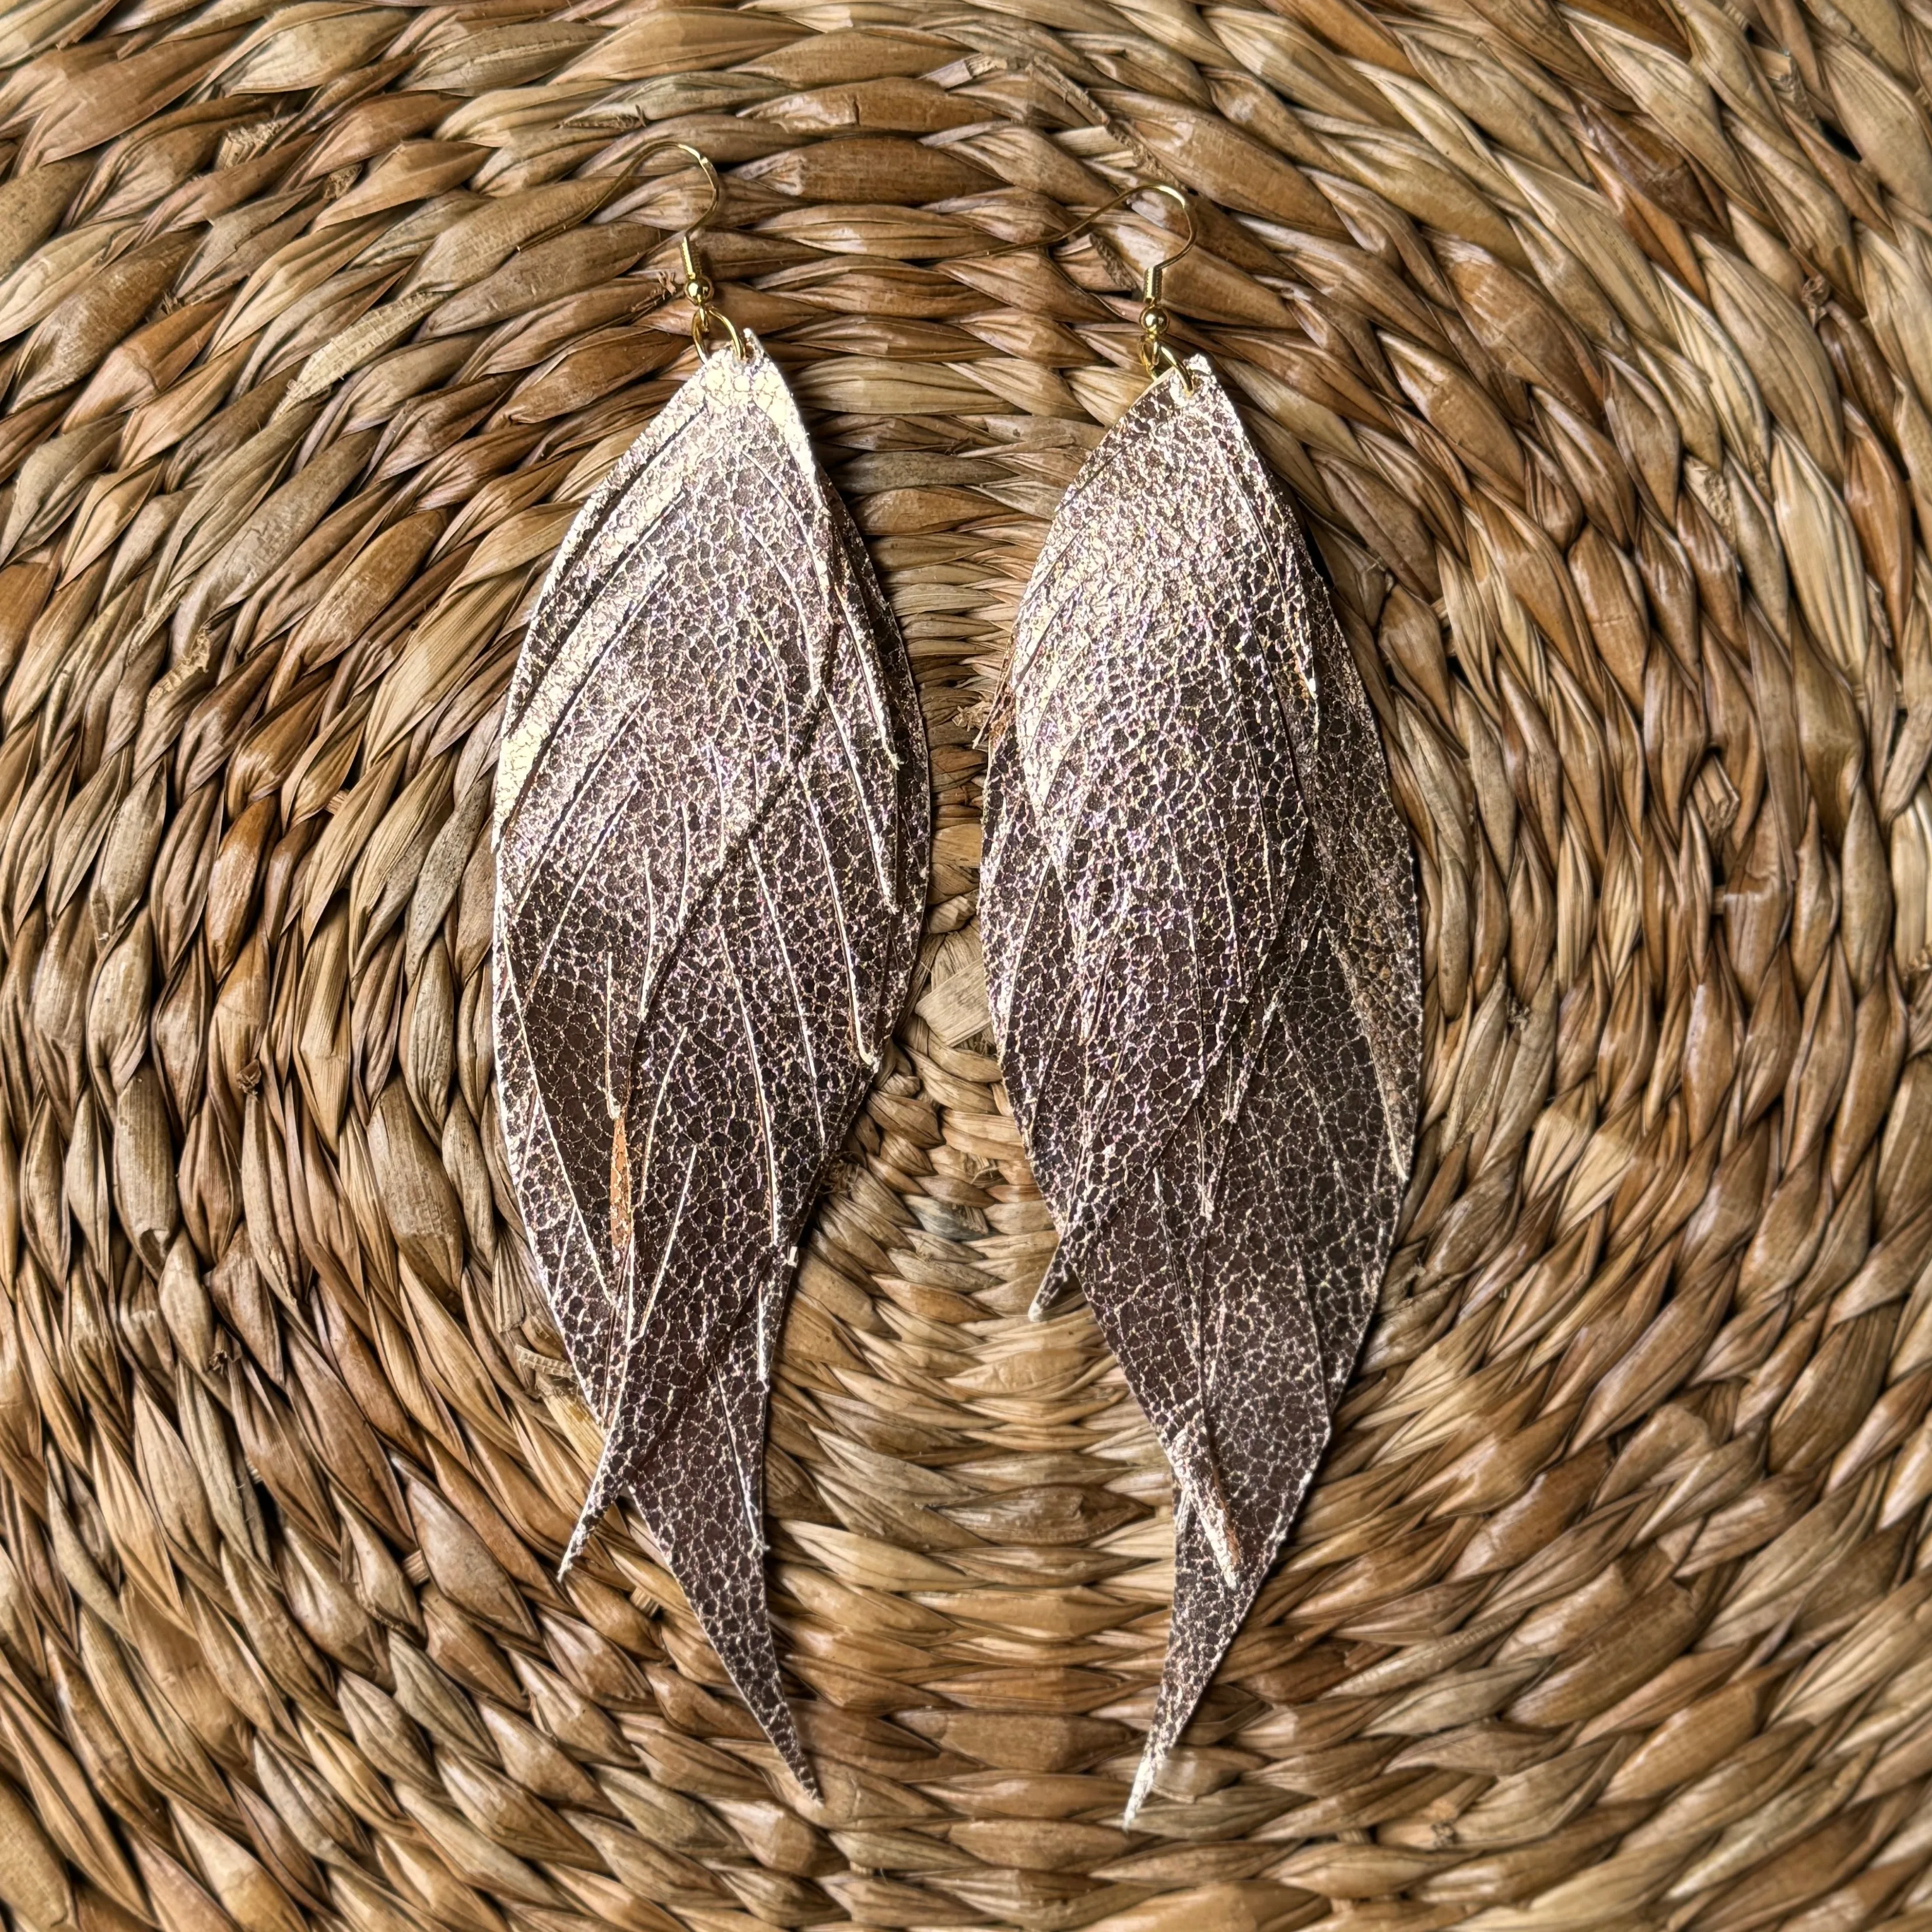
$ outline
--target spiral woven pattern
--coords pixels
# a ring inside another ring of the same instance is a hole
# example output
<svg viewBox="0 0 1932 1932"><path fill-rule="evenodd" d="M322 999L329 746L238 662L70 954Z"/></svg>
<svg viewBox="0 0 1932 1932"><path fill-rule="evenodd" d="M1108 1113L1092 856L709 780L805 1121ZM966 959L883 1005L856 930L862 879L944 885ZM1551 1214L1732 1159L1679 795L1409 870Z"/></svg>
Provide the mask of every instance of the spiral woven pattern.
<svg viewBox="0 0 1932 1932"><path fill-rule="evenodd" d="M746 8L15 0L0 18L0 1892L16 1932L508 1932L986 1926L1142 1932L1932 1928L1932 8L1912 0L1274 0L1273 9L1172 0L757 0ZM1165 1646L1172 1534L1166 1468L1084 1307L1024 1321L1052 1240L992 1058L976 912L981 746L1013 607L1060 490L1131 395L1137 272L1174 247L1150 202L1053 240L1133 178L1192 189L1201 245L1168 279L1179 341L1212 355L1317 534L1419 852L1429 978L1423 1136L1383 1305L1300 1530L1138 1828L1117 1826ZM502 699L536 580L578 502L692 365L674 237L705 200L682 140L726 172L708 270L789 373L908 637L932 746L938 835L914 1002L810 1239L784 1344L768 1466L779 1641L824 1802L787 1781L635 1523L613 1515L567 1582L554 1574L598 1446L530 1285L492 1097L488 802Z"/></svg>

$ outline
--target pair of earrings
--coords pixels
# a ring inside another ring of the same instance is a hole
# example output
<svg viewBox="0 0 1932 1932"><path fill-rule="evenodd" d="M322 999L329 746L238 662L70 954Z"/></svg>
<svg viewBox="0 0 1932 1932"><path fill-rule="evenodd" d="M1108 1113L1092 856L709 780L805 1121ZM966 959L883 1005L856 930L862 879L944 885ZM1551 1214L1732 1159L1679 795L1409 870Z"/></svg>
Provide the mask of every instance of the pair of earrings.
<svg viewBox="0 0 1932 1932"><path fill-rule="evenodd" d="M1419 1073L1420 959L1412 862L1362 687L1298 527L1206 360L1172 348L1159 266L1142 284L1143 394L1093 451L1057 514L1018 615L1010 683L988 759L980 910L995 1031L1016 1118L1062 1238L1034 1310L1077 1280L1160 1439L1176 1476L1176 1598L1168 1660L1127 1816L1138 1810L1252 1602L1305 1492L1374 1300L1410 1159ZM504 1135L536 1264L605 1445L566 1564L608 1504L629 1496L751 1708L800 1784L817 1789L780 1681L764 1579L762 1450L773 1356L806 1216L854 1118L909 987L926 899L931 809L925 740L906 651L849 517L816 465L792 397L755 338L721 315L686 236L682 253L700 366L584 507L542 590L508 695L496 796L496 1027Z"/></svg>

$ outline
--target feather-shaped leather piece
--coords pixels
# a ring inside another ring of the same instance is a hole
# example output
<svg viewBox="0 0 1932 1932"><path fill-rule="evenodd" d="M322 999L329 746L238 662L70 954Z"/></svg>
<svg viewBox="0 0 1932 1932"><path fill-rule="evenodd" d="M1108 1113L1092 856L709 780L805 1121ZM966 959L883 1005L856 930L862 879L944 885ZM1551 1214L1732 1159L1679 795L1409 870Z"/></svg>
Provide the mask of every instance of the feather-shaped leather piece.
<svg viewBox="0 0 1932 1932"><path fill-rule="evenodd" d="M854 1118L907 990L925 904L930 805L924 732L904 649L850 520L819 470L783 376L748 337L747 358L712 354L621 460L572 524L539 596L508 696L496 801L495 1022L503 1129L520 1203L546 1294L606 1443L569 1556L605 1506L628 1492L754 1713L802 1783L812 1781L781 1685L764 1580L762 1461L771 1364L806 1213Z"/></svg>
<svg viewBox="0 0 1932 1932"><path fill-rule="evenodd" d="M1312 1474L1377 1292L1411 1159L1420 1071L1420 971L1412 860L1365 694L1298 524L1205 362L1156 381L1097 446L1063 500L1016 624L1009 716L988 764L981 911L995 1028L1014 1111L1062 1238L1036 1311L1070 1278L1082 1286L1173 1465L1177 1482L1177 1586L1169 1654L1129 1816L1138 1808L1269 1570Z"/></svg>

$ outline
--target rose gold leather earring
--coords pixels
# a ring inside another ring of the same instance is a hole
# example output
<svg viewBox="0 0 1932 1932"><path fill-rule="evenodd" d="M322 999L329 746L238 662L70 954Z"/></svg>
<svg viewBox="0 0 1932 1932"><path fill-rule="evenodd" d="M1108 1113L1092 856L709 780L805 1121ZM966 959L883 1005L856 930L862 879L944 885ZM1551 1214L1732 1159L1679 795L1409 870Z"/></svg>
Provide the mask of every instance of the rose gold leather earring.
<svg viewBox="0 0 1932 1932"><path fill-rule="evenodd" d="M1061 1236L1034 1311L1077 1281L1164 1447L1176 1479L1176 1592L1169 1653L1127 1818L1141 1806L1273 1563L1310 1479L1378 1290L1410 1160L1419 1078L1421 974L1412 862L1365 695L1291 503L1268 471L1209 360L1174 346L1166 280L1195 244L1191 218L1179 254L1145 269L1138 318L1144 390L1093 451L1059 506L1022 602L986 784L986 856L980 901L994 1019L1015 1116Z"/></svg>
<svg viewBox="0 0 1932 1932"><path fill-rule="evenodd" d="M930 813L924 732L905 650L850 519L817 465L791 392L755 336L722 314L694 241L722 196L711 163L692 148L712 199L680 245L698 368L582 507L540 591L508 698L496 797L495 1027L503 1132L536 1268L604 1444L566 1566L608 1504L630 1498L751 1708L802 1785L816 1789L780 1679L764 1578L763 1452L772 1360L807 1210L857 1111L908 986L925 903Z"/></svg>

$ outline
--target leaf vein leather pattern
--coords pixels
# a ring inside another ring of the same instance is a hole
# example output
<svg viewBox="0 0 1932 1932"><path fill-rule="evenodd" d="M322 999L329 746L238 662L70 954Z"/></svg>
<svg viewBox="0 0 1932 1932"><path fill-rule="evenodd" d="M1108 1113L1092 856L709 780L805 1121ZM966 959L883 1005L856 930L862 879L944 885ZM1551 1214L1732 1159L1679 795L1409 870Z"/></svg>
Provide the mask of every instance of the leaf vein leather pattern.
<svg viewBox="0 0 1932 1932"><path fill-rule="evenodd" d="M1420 1072L1420 963L1412 861L1363 688L1295 520L1204 361L1156 381L1096 448L1066 496L1019 610L1012 659L1010 718L988 761L981 910L993 1014L1016 1117L1062 1235L1035 1309L1077 1280L1166 1449L1176 1475L1176 1598L1168 1659L1129 1815L1143 1802L1275 1558L1313 1472L1378 1289L1410 1160Z"/></svg>
<svg viewBox="0 0 1932 1932"><path fill-rule="evenodd" d="M903 646L851 524L819 472L784 379L753 342L747 357L711 356L585 504L542 589L508 697L496 796L496 1026L506 1140L538 1274L605 1444L570 1554L608 1504L628 1494L754 1714L802 1783L812 1780L782 1690L765 1601L760 1454L773 1346L807 1214L856 1113L908 985L925 901L929 808L924 730Z"/></svg>

